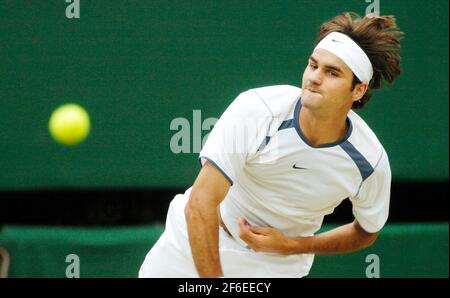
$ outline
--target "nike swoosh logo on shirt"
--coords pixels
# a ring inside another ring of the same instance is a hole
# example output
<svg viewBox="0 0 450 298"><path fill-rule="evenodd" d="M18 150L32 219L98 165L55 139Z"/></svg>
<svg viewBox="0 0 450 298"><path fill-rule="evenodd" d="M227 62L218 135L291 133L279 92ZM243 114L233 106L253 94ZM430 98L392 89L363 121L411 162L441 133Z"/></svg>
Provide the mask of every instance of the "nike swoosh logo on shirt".
<svg viewBox="0 0 450 298"><path fill-rule="evenodd" d="M343 42L333 39L331 40L334 42L342 43Z"/></svg>
<svg viewBox="0 0 450 298"><path fill-rule="evenodd" d="M308 168L301 167L297 167L295 163L292 167L292 168L297 169L306 169Z"/></svg>

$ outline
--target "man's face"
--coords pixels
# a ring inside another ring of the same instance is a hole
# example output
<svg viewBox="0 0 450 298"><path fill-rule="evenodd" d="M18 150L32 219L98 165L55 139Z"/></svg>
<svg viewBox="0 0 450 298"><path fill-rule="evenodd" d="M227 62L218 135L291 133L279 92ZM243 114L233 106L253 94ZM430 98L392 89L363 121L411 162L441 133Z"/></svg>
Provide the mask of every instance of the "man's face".
<svg viewBox="0 0 450 298"><path fill-rule="evenodd" d="M323 49L316 49L309 59L308 64L303 74L302 81L302 105L313 110L338 110L345 111L351 108L353 101L360 98L355 99L355 95L351 88L353 77L353 73L343 61L333 54Z"/></svg>

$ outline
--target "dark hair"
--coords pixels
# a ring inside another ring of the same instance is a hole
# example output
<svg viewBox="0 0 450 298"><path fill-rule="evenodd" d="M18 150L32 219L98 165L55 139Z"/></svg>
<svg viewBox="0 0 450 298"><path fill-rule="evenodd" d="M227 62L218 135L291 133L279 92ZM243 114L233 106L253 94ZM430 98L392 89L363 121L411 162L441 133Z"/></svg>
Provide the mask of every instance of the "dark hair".
<svg viewBox="0 0 450 298"><path fill-rule="evenodd" d="M373 77L369 83L368 90L360 100L353 103L352 108L359 109L364 107L371 97L370 90L380 89L382 80L392 83L401 73L400 62L400 44L399 40L403 37L404 33L399 30L394 16L379 16L369 15L362 18L355 13L346 12L339 15L327 22L321 25L315 44L316 45L327 35L332 32L339 32L348 36L360 46L369 58L372 64L373 70ZM352 91L357 84L362 82L353 74Z"/></svg>

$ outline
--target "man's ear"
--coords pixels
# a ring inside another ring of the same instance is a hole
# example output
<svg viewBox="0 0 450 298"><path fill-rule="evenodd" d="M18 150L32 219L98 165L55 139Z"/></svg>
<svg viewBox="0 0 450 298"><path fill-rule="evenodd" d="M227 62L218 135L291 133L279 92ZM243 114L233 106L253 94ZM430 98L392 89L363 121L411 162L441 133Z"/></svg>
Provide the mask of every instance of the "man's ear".
<svg viewBox="0 0 450 298"><path fill-rule="evenodd" d="M368 84L364 83L360 83L356 85L352 93L353 93L352 97L352 101L355 102L359 100L363 97L366 92L368 88Z"/></svg>

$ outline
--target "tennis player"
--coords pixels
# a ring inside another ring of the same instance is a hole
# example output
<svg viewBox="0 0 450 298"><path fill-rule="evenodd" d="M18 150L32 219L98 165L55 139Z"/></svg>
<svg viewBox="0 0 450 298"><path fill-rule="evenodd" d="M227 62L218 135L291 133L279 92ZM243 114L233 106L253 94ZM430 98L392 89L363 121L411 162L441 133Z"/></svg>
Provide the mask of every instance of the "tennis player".
<svg viewBox="0 0 450 298"><path fill-rule="evenodd" d="M399 40L403 33L398 30L394 16L367 16L362 18L353 13L343 13L320 26L314 48L303 73L301 88L286 85L257 88L241 93L224 112L210 134L200 154L201 169L192 187L183 194L176 195L170 205L164 233L146 256L139 273L139 277L303 277L309 273L315 254L334 254L354 252L372 245L388 218L390 195L391 172L387 153L373 131L352 109L362 109L371 99L370 90L381 88L381 81L392 83L400 74ZM321 227L324 216L330 214L347 197L352 203L354 221L323 233L315 234Z"/></svg>

